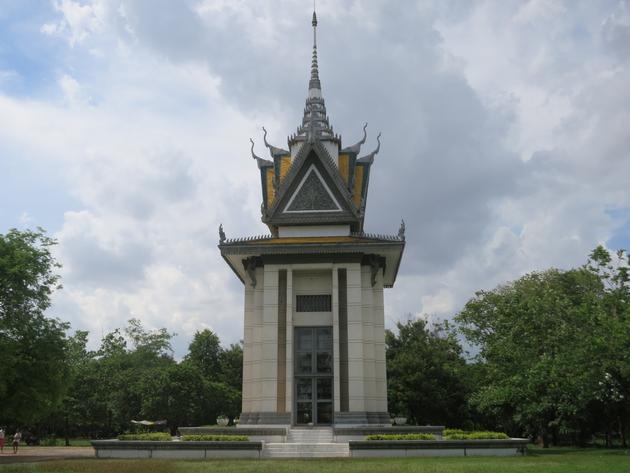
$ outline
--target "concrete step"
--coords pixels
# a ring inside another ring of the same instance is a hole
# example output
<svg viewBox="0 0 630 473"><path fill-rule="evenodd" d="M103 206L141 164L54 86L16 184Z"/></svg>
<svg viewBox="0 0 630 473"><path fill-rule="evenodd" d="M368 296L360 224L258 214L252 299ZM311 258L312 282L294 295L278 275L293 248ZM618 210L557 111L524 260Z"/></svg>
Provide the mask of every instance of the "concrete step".
<svg viewBox="0 0 630 473"><path fill-rule="evenodd" d="M333 432L332 428L321 427L317 428L298 428L290 429L287 436L287 443L332 443L333 439Z"/></svg>
<svg viewBox="0 0 630 473"><path fill-rule="evenodd" d="M317 441L321 441L321 443L332 443L333 435L307 436L291 436L291 435L287 437L287 441L293 443L320 443Z"/></svg>
<svg viewBox="0 0 630 473"><path fill-rule="evenodd" d="M266 443L262 452L264 458L307 458L344 457L349 457L349 447L347 443Z"/></svg>

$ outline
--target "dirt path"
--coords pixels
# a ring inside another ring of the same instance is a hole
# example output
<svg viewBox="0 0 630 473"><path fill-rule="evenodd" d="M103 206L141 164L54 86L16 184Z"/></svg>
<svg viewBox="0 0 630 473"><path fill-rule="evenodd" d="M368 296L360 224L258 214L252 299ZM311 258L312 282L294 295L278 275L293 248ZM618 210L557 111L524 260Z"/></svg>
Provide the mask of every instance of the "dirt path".
<svg viewBox="0 0 630 473"><path fill-rule="evenodd" d="M93 447L20 447L17 454L13 454L11 446L4 447L4 453L0 454L0 464L28 462L43 461L58 459L62 459L94 457L95 453Z"/></svg>

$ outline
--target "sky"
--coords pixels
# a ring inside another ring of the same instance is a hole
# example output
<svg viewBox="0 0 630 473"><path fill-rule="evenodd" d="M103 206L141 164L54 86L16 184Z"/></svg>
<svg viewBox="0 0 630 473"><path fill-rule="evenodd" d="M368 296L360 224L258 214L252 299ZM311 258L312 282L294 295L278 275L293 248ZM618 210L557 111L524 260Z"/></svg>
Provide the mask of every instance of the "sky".
<svg viewBox="0 0 630 473"><path fill-rule="evenodd" d="M243 287L218 252L218 225L223 223L228 238L269 233L260 220L260 174L249 153L249 137L255 139L257 155L265 156L261 127L267 127L270 141L283 148L301 120L308 85L312 37L310 0L0 0L0 232L42 226L59 241L54 254L62 264L63 289L55 294L49 315L71 322L73 329L89 330L93 347L104 334L137 317L150 329L165 327L176 335L173 343L176 357L183 357L195 330L213 329L227 346L243 337ZM630 249L630 2L615 0L446 1L317 0L320 79L332 125L347 146L360 139L363 122L369 122L366 150L374 148L377 132L382 131L382 148L372 168L365 228L368 232L396 234L402 217L406 221L407 243L396 286L385 291L386 327L410 316L439 320L452 318L478 290L488 290L531 271L580 266L595 246Z"/></svg>

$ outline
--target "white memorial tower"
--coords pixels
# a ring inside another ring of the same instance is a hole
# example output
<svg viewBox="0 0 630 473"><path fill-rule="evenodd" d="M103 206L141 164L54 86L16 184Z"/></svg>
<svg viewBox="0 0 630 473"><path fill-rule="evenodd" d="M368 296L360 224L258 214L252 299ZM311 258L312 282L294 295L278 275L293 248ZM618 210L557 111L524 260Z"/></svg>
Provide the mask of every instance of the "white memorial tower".
<svg viewBox="0 0 630 473"><path fill-rule="evenodd" d="M366 125L363 129L363 138L353 146L343 147L341 137L334 133L326 112L318 70L316 36L317 17L313 12L314 39L311 74L303 119L295 134L289 136L287 149L277 148L264 140L271 159L263 159L252 153L260 171L262 190L262 220L270 229L270 236L227 239L221 227L219 248L224 259L244 284L244 357L241 426L273 426L328 425L345 426L390 425L387 404L383 290L394 285L405 245L404 222L395 236L366 234L363 227L371 168L380 146L370 153L361 156L361 147L366 139Z"/></svg>

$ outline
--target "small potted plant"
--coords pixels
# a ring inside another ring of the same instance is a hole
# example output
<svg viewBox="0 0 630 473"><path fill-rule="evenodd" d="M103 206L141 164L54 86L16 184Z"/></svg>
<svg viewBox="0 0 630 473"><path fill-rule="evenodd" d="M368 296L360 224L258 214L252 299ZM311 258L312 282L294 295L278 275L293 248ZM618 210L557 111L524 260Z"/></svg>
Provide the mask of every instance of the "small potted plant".
<svg viewBox="0 0 630 473"><path fill-rule="evenodd" d="M221 415L217 417L217 425L224 427L228 425L229 421L229 418L223 415Z"/></svg>
<svg viewBox="0 0 630 473"><path fill-rule="evenodd" d="M406 416L399 414L394 417L394 421L395 425L400 425L398 426L404 425L407 423L407 419Z"/></svg>

